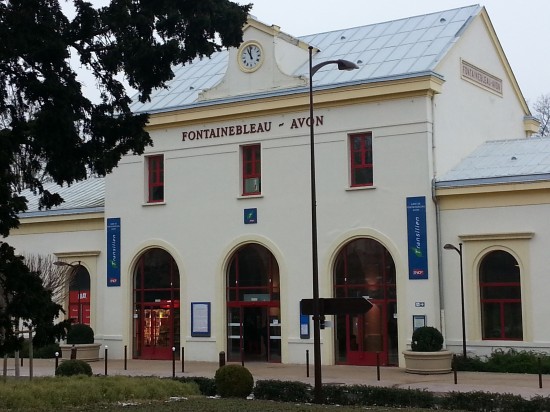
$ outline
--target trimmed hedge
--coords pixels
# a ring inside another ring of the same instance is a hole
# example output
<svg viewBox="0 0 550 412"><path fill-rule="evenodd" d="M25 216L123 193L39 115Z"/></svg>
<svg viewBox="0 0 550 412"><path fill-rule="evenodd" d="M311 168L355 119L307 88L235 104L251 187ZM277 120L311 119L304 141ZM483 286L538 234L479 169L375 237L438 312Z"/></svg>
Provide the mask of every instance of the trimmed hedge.
<svg viewBox="0 0 550 412"><path fill-rule="evenodd" d="M201 394L205 396L215 396L217 393L216 383L213 378L201 377L177 377L173 379L183 383L195 383L198 387Z"/></svg>
<svg viewBox="0 0 550 412"><path fill-rule="evenodd" d="M70 345L75 344L94 344L94 332L92 328L88 325L84 324L73 324L67 333L66 343Z"/></svg>
<svg viewBox="0 0 550 412"><path fill-rule="evenodd" d="M240 365L224 365L217 370L215 374L215 380L218 394L222 397L230 397L245 398L252 393L254 385L254 380L252 375L248 369Z"/></svg>
<svg viewBox="0 0 550 412"><path fill-rule="evenodd" d="M312 398L311 389L310 385L302 382L294 381L262 380L256 382L253 392L255 399L270 400L281 402L310 402Z"/></svg>
<svg viewBox="0 0 550 412"><path fill-rule="evenodd" d="M451 392L444 395L436 395L425 390L379 387L360 385L336 385L324 384L323 389L323 403L328 404L369 407L418 408L448 410L459 410L477 412L500 412L504 411L525 412L550 412L550 397L536 396L529 400L517 395L480 392ZM256 382L253 394L256 399L271 400L282 402L312 402L313 396L311 385L300 382L288 381L261 380Z"/></svg>
<svg viewBox="0 0 550 412"><path fill-rule="evenodd" d="M91 366L86 362L82 360L74 359L64 361L59 365L55 371L55 376L70 376L81 375L92 376L93 372Z"/></svg>
<svg viewBox="0 0 550 412"><path fill-rule="evenodd" d="M457 370L462 371L494 372L499 373L522 373L539 374L539 360L540 362L540 372L544 374L550 374L550 356L546 353L539 353L532 351L519 351L514 349L506 350L498 349L492 352L490 356L486 357L469 356L465 359L461 356L455 356L455 366Z"/></svg>
<svg viewBox="0 0 550 412"><path fill-rule="evenodd" d="M412 334L411 346L411 350L417 352L436 352L441 350L443 345L444 339L440 331L434 327L428 326L418 327Z"/></svg>

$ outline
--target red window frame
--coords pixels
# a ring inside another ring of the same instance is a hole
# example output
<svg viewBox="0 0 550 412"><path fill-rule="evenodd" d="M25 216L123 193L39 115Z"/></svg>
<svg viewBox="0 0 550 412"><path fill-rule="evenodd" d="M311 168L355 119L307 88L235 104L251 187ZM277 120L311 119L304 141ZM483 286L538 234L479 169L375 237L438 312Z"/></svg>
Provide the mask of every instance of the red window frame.
<svg viewBox="0 0 550 412"><path fill-rule="evenodd" d="M242 164L242 196L256 195L261 193L261 155L260 144L252 144L252 145L241 146Z"/></svg>
<svg viewBox="0 0 550 412"><path fill-rule="evenodd" d="M372 135L371 131L366 133L349 135L350 159L350 165L351 187L373 186Z"/></svg>
<svg viewBox="0 0 550 412"><path fill-rule="evenodd" d="M147 159L148 165L148 203L158 203L164 201L164 159L163 155L157 155L153 156L149 156Z"/></svg>
<svg viewBox="0 0 550 412"><path fill-rule="evenodd" d="M522 323L520 318L520 336L508 332L511 326L517 328L517 320L506 319L506 309L512 307L512 305L519 305L520 313L522 304L521 295L521 282L519 268L515 259L508 252L502 251L494 251L485 257L481 264L479 279L481 312L482 320L482 338L485 340L523 340ZM495 324L491 323L494 329L499 331L498 337L497 335L486 336L486 322L490 322L489 315L486 315L490 306L498 306L498 320ZM513 294L520 297L497 297L500 291L506 292L506 290L516 290ZM503 277L501 281L491 280L487 280L486 277L495 276L495 270L499 271L499 277ZM491 268L491 265L498 265L497 269ZM503 262L496 260L500 257Z"/></svg>

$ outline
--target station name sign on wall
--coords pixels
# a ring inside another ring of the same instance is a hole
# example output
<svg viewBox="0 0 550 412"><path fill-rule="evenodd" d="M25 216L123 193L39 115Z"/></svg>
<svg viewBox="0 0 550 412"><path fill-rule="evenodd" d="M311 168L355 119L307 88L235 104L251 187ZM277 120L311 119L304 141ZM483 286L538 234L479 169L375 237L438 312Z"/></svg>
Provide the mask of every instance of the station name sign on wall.
<svg viewBox="0 0 550 412"><path fill-rule="evenodd" d="M490 91L500 96L503 94L502 89L503 85L501 79L488 73L477 67L461 59L461 77L466 80L474 84Z"/></svg>
<svg viewBox="0 0 550 412"><path fill-rule="evenodd" d="M274 126L272 120L263 122L251 123L199 129L191 130L182 132L182 142L190 141L217 138L254 134L258 134L270 132ZM287 127L291 130L300 129L304 127L310 127L311 122L309 117L298 117L291 119L290 123L282 122L275 125L276 128L283 128ZM317 127L322 126L324 121L324 116L316 116L315 119L314 126Z"/></svg>
<svg viewBox="0 0 550 412"><path fill-rule="evenodd" d="M121 273L120 266L120 249L121 223L120 218L108 218L107 221L107 287L120 286Z"/></svg>
<svg viewBox="0 0 550 412"><path fill-rule="evenodd" d="M422 196L420 197L409 197L406 199L407 219L408 247L409 279L413 280L422 279L428 279L427 237L426 218L426 198Z"/></svg>

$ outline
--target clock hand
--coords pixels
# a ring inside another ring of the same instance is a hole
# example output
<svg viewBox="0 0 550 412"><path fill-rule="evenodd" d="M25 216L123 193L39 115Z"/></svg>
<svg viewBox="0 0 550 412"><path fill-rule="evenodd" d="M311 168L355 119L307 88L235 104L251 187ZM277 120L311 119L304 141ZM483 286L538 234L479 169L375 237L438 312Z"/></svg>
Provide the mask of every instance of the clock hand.
<svg viewBox="0 0 550 412"><path fill-rule="evenodd" d="M249 48L247 48L248 53L251 59L253 58L251 51L251 50L250 46Z"/></svg>

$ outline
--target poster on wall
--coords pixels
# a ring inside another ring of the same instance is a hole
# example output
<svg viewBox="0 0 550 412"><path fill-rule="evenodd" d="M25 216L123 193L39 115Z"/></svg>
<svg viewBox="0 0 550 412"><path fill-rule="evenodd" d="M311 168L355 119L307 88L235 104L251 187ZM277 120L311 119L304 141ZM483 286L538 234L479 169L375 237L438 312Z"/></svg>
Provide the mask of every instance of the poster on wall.
<svg viewBox="0 0 550 412"><path fill-rule="evenodd" d="M422 279L428 279L427 239L426 218L426 202L425 197L409 197L406 199L407 215L408 251L409 279L413 280Z"/></svg>
<svg viewBox="0 0 550 412"><path fill-rule="evenodd" d="M191 305L191 337L211 337L210 324L210 302L192 302Z"/></svg>
<svg viewBox="0 0 550 412"><path fill-rule="evenodd" d="M120 218L108 218L107 221L107 287L120 286L121 273L120 270L120 247L121 225Z"/></svg>
<svg viewBox="0 0 550 412"><path fill-rule="evenodd" d="M309 322L310 317L309 315L305 315L300 313L300 338L303 339L309 339L310 337L310 320Z"/></svg>

